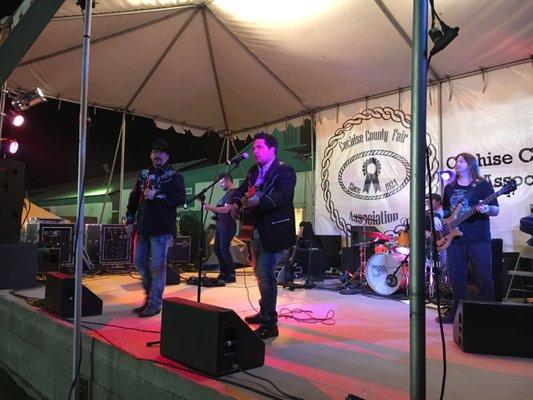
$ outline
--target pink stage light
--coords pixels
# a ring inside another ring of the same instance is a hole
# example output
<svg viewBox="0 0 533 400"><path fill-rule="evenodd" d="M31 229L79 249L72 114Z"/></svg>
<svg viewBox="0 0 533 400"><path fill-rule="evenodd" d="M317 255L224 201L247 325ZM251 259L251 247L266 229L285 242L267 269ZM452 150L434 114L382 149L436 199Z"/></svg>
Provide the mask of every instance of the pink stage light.
<svg viewBox="0 0 533 400"><path fill-rule="evenodd" d="M17 141L15 140L11 140L13 141L10 141L8 148L9 153L13 155L14 154L18 151L19 145Z"/></svg>
<svg viewBox="0 0 533 400"><path fill-rule="evenodd" d="M17 127L20 127L24 122L24 117L21 115L15 115L12 119L12 124Z"/></svg>

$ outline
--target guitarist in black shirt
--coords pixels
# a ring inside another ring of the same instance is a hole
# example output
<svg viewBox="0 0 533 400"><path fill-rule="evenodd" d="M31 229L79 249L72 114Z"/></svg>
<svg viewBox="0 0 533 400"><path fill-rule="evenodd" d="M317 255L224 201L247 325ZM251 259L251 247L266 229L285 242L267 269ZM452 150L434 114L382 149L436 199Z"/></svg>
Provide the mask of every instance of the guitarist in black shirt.
<svg viewBox="0 0 533 400"><path fill-rule="evenodd" d="M460 301L467 298L467 283L468 265L471 264L475 272L480 300L490 301L494 299L494 283L492 273L492 260L490 222L489 218L499 214L499 205L495 196L487 205L481 201L495 193L491 183L480 176L478 161L474 155L467 153L460 153L456 158L455 172L457 177L445 187L443 197L443 205L446 215L458 210L458 219L462 214L474 211L472 215L458 226L462 234L455 236L447 249L447 257L453 293L453 303L451 312L442 318L442 323L453 323L454 317Z"/></svg>

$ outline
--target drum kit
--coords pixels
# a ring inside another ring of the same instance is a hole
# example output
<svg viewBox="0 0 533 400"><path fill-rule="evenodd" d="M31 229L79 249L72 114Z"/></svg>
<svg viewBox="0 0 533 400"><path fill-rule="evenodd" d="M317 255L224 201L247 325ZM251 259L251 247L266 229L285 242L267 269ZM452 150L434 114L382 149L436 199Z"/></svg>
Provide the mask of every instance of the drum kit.
<svg viewBox="0 0 533 400"><path fill-rule="evenodd" d="M410 237L408 228L393 234L386 234L379 232L362 232L366 237L366 241L354 244L359 250L360 268L351 279L352 283L358 283L358 285L367 285L377 294L387 296L402 292L408 295L409 285L409 271ZM439 283L448 283L447 274L437 274L433 267L434 253L431 249L431 241L427 240L425 252L426 260L425 270L426 274L426 297L431 300L435 294L435 286ZM367 261L367 252L368 248L373 249L373 254ZM442 258L438 261L443 262Z"/></svg>

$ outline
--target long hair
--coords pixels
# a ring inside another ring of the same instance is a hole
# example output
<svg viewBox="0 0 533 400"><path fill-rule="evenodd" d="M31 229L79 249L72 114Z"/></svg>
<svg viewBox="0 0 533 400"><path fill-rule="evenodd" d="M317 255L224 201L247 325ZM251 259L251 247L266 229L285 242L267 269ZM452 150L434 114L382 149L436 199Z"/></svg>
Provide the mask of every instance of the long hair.
<svg viewBox="0 0 533 400"><path fill-rule="evenodd" d="M479 166L477 158L473 155L469 153L464 152L458 154L455 158L456 161L458 157L462 156L465 160L467 162L469 174L473 182L484 180L480 173ZM455 179L451 183L451 185L456 185L459 177L456 173Z"/></svg>

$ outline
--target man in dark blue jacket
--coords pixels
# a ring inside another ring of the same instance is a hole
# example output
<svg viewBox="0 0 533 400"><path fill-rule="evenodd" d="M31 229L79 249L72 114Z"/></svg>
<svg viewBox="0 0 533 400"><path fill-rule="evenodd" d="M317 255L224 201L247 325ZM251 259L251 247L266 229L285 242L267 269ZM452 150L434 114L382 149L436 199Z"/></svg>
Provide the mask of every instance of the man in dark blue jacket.
<svg viewBox="0 0 533 400"><path fill-rule="evenodd" d="M176 233L176 207L186 202L184 181L182 175L168 164L169 156L169 146L164 139L159 138L154 141L150 151L151 166L139 173L136 183L129 197L126 216L126 228L129 234L135 231L134 246L134 264L141 275L143 287L146 294L146 302L133 310L141 317L148 317L160 313L162 306L162 297L166 281L166 260L168 249Z"/></svg>
<svg viewBox="0 0 533 400"><path fill-rule="evenodd" d="M256 163L249 171L243 182L236 190L232 201L234 205L232 211L233 215L237 213L239 206L251 212L254 218L253 240L259 251L256 259L255 272L259 282L260 300L260 313L246 317L245 321L251 324L261 324L254 332L263 339L278 336L276 304L277 298L277 283L275 275L275 270L282 257L283 252L295 244L295 220L293 200L296 181L296 173L291 166L277 159L277 141L274 136L264 133L259 133L254 136L253 145L253 150Z"/></svg>

